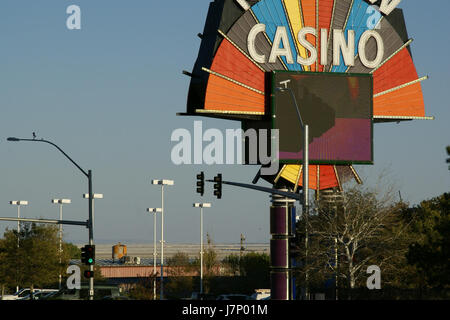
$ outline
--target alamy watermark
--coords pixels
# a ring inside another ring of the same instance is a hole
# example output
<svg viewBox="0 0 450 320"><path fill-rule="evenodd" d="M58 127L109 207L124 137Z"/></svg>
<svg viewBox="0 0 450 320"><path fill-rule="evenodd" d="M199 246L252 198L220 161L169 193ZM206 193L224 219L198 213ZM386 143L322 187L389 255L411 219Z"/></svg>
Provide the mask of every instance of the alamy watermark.
<svg viewBox="0 0 450 320"><path fill-rule="evenodd" d="M70 265L67 269L66 273L71 275L67 278L66 284L68 289L71 290L75 289L79 290L81 287L81 274L80 267L76 265Z"/></svg>
<svg viewBox="0 0 450 320"><path fill-rule="evenodd" d="M367 280L366 284L368 289L371 290L380 290L381 288L381 271L380 267L375 265L372 265L367 268L367 274L371 274L370 275Z"/></svg>
<svg viewBox="0 0 450 320"><path fill-rule="evenodd" d="M71 5L67 7L66 12L69 16L66 21L66 25L67 29L72 30L80 30L81 28L81 9L79 6L75 5Z"/></svg>
<svg viewBox="0 0 450 320"><path fill-rule="evenodd" d="M278 155L279 129L249 129L244 131L243 129L226 129L225 133L219 129L215 128L210 128L204 131L202 121L194 121L193 131L184 128L180 128L173 131L171 137L171 141L178 143L172 148L171 155L171 160L176 165L188 165L192 164L199 165L223 165L248 164L255 165L262 164L261 175L273 175L277 174L279 169Z"/></svg>

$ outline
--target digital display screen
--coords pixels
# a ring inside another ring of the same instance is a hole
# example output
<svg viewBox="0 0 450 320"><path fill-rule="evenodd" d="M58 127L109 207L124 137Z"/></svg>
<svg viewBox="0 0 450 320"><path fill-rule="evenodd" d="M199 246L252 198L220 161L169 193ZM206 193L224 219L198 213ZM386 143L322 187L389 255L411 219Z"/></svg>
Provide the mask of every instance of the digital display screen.
<svg viewBox="0 0 450 320"><path fill-rule="evenodd" d="M273 71L272 76L272 129L279 129L279 161L286 163L297 163L303 161L303 153L304 143L302 122L309 126L309 160L311 164L373 164L373 79L371 74L322 73L280 71Z"/></svg>

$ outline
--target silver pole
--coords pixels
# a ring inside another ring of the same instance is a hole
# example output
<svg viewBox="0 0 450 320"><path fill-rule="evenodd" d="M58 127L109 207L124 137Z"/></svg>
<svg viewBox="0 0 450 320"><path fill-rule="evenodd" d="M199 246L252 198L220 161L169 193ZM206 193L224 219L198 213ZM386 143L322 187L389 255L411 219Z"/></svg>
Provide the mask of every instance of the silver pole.
<svg viewBox="0 0 450 320"><path fill-rule="evenodd" d="M160 290L160 300L163 300L164 286L163 282L164 278L163 275L164 255L164 184L161 184L161 235L161 263Z"/></svg>
<svg viewBox="0 0 450 320"><path fill-rule="evenodd" d="M201 246L200 257L201 257L200 276L200 294L203 294L203 208L201 205L200 210L200 225L201 233L200 231L201 236L200 240Z"/></svg>
<svg viewBox="0 0 450 320"><path fill-rule="evenodd" d="M61 291L62 285L62 276L61 272L62 258L62 224L60 224L59 229L59 261L60 265L59 282L59 288ZM62 221L62 202L60 205L60 211L59 213L60 221Z"/></svg>
<svg viewBox="0 0 450 320"><path fill-rule="evenodd" d="M89 230L89 245L94 245L93 232L93 220L94 216L93 207L93 201L94 195L92 185L92 172L90 169L88 172L88 182L89 198L88 202L89 202L88 208L89 206L89 218L88 222ZM92 278L89 278L89 300L94 300L94 277L90 277ZM94 265L91 264L89 267L89 271L94 272Z"/></svg>
<svg viewBox="0 0 450 320"><path fill-rule="evenodd" d="M20 220L18 220L17 223L17 231L18 235L17 242L17 247L19 250L19 246L20 230ZM20 219L20 205L18 205L18 219ZM19 290L19 286L17 283L16 288L16 292L20 291Z"/></svg>
<svg viewBox="0 0 450 320"><path fill-rule="evenodd" d="M305 261L306 261L305 265L306 269L305 276L305 296L306 300L309 300L309 274L307 269L308 261L308 256L309 236L308 232L309 204L309 127L306 123L304 126L304 152L303 185L303 190L304 200L303 198L304 203L303 203L305 223Z"/></svg>
<svg viewBox="0 0 450 320"><path fill-rule="evenodd" d="M338 258L337 243L337 239L336 236L334 240L335 244L335 279L335 300L338 300Z"/></svg>
<svg viewBox="0 0 450 320"><path fill-rule="evenodd" d="M154 288L153 292L154 300L156 300L156 229L156 216L157 212L156 211L152 214L154 214L154 246L153 250L154 266L153 270L154 276Z"/></svg>
<svg viewBox="0 0 450 320"><path fill-rule="evenodd" d="M17 224L17 230L19 236L20 230L20 221L18 221ZM20 219L20 205L16 206L18 207L18 219ZM18 236L17 246L19 249L19 238Z"/></svg>

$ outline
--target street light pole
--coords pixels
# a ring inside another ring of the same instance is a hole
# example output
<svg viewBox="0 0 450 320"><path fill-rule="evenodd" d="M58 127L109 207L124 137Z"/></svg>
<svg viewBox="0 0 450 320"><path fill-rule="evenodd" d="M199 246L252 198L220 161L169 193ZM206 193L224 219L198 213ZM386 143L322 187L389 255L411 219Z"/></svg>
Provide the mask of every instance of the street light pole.
<svg viewBox="0 0 450 320"><path fill-rule="evenodd" d="M203 256L204 252L203 247L203 208L210 208L212 204L208 203L194 203L193 206L199 208L200 208L200 294L203 294Z"/></svg>
<svg viewBox="0 0 450 320"><path fill-rule="evenodd" d="M285 87L276 87L277 91L284 92L288 91L290 94L293 100L298 119L303 130L303 139L304 137L303 145L303 203L302 205L305 222L305 266L306 264L305 281L306 284L305 289L305 298L309 301L309 274L307 268L308 251L309 241L308 227L309 213L309 126L305 123L303 118L302 118L298 104L292 89L287 87L288 82L284 82Z"/></svg>
<svg viewBox="0 0 450 320"><path fill-rule="evenodd" d="M155 185L161 185L161 264L161 273L160 278L161 276L160 291L160 300L163 300L164 288L164 282L163 284L164 276L163 272L164 260L164 186L167 185L174 185L174 181L172 180L152 180L152 184Z"/></svg>
<svg viewBox="0 0 450 320"><path fill-rule="evenodd" d="M201 246L200 251L201 261L201 265L200 284L200 294L203 294L203 257L204 253L203 244L203 206L201 206L200 209L200 223L201 227L200 230L201 240L200 238Z"/></svg>
<svg viewBox="0 0 450 320"><path fill-rule="evenodd" d="M90 196L89 199L89 209L88 220L87 224L89 232L89 245L94 245L93 236L93 201L92 178L92 171L90 170L87 172L84 170L70 157L58 146L54 143L50 141L42 139L24 139L13 137L9 137L6 141L13 142L19 142L23 141L30 142L38 142L45 143L49 144L53 146L57 149L70 161L87 177L88 181L88 191ZM95 278L91 277L89 283L89 300L94 300L94 279ZM93 272L95 266L90 265L89 271Z"/></svg>
<svg viewBox="0 0 450 320"><path fill-rule="evenodd" d="M28 205L28 201L23 201L10 201L9 203L12 205L16 205L17 207L17 218L20 219L20 212L21 206L25 206ZM20 228L20 222L18 219L17 224L17 248L19 249ZM16 288L16 292L20 291L19 290L19 285L17 284Z"/></svg>
<svg viewBox="0 0 450 320"><path fill-rule="evenodd" d="M90 169L88 172L88 184L89 200L88 198L89 214L88 222L89 226L89 245L93 246L94 245L93 234L93 202L94 196L93 198L92 177L92 172ZM89 281L89 300L93 300L94 298L94 278L90 276ZM89 271L90 271L92 275L94 270L94 266L92 263L89 267Z"/></svg>
<svg viewBox="0 0 450 320"><path fill-rule="evenodd" d="M156 259L157 255L156 248L156 231L157 233L156 226L156 215L158 212L162 212L162 209L160 208L148 208L147 211L153 213L154 219L154 236L153 255L153 273L155 277L154 276L153 295L153 299L156 300Z"/></svg>
<svg viewBox="0 0 450 320"><path fill-rule="evenodd" d="M63 231L62 224L60 224L59 229L59 261L60 265L59 282L59 288L61 291L62 285L62 276L61 272L62 258L62 254L63 250L62 249L62 245ZM68 199L52 199L52 203L55 204L59 204L59 217L60 221L62 221L63 213L63 204L70 204L72 200Z"/></svg>
<svg viewBox="0 0 450 320"><path fill-rule="evenodd" d="M304 157L303 190L304 197L303 201L303 205L305 224L305 264L306 268L305 277L305 285L306 283L305 292L306 300L310 300L309 297L309 278L308 265L309 243L309 229L308 225L309 221L309 140L309 126L305 124L304 127Z"/></svg>

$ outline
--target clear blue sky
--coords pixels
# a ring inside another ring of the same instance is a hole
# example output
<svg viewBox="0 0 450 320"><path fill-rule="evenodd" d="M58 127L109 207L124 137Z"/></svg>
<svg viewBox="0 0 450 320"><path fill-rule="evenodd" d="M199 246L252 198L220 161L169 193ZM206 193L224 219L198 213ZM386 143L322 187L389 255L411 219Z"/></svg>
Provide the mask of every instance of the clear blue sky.
<svg viewBox="0 0 450 320"><path fill-rule="evenodd" d="M16 217L17 209L7 203L11 200L28 200L31 204L22 210L23 217L58 218L58 208L50 202L52 198L71 198L73 203L64 207L64 218L70 220L86 220L88 205L81 195L87 191L87 179L57 151L48 145L33 143L6 143L7 136L30 137L35 130L39 138L49 139L59 145L86 170L93 169L95 193L104 193L105 198L95 202L95 242L153 242L153 218L145 212L146 207L160 207L160 188L150 184L150 180L164 178L175 180L175 186L167 187L165 195L165 241L170 242L199 242L199 211L191 207L193 202L210 201L214 207L205 210L205 231L211 234L215 242L239 242L241 232L249 242L269 242L269 196L254 191L238 190L225 186L223 200L216 200L212 195L212 186L208 183L205 198L200 198L195 192L195 173L204 171L209 179L221 171L227 180L250 182L258 167L230 166L174 166L170 160L172 130L179 128L192 129L194 120L203 120L205 128L239 128L239 123L205 118L177 117L175 113L185 111L189 79L180 72L192 69L201 43L196 33L202 32L209 4L208 0L181 1L51 0L39 1L1 0L0 8L0 217ZM435 116L437 120L375 125L375 166L357 167L369 185L384 168L391 172L391 179L402 193L403 199L413 204L450 190L450 173L447 168L445 147L450 144L450 107L448 102L450 66L449 60L450 38L444 25L450 8L450 2L445 0L422 1L404 0L401 5L404 10L410 37L414 38L412 52L420 76L429 75L430 79L423 83L427 115ZM82 12L82 31L69 31L66 27L66 8L72 4L80 5ZM66 240L78 243L87 241L87 229L67 225L65 232ZM15 228L16 224L1 222L0 233L7 227Z"/></svg>

